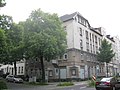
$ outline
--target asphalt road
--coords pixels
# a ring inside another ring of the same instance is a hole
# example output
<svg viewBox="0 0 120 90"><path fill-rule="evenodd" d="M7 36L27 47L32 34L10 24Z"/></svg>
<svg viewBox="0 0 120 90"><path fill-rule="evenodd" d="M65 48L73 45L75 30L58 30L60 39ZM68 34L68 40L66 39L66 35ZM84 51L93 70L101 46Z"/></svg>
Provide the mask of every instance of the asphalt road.
<svg viewBox="0 0 120 90"><path fill-rule="evenodd" d="M71 86L67 87L69 86L65 87L59 87L55 85L39 86L36 86L24 84L8 83L7 82L8 90L95 90L95 88L89 88L85 86L75 85L76 86Z"/></svg>

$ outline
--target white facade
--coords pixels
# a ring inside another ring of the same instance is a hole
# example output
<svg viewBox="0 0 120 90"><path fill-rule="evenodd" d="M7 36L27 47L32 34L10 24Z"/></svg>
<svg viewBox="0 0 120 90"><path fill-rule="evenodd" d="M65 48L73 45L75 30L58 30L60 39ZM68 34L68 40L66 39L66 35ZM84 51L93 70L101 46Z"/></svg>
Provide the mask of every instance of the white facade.
<svg viewBox="0 0 120 90"><path fill-rule="evenodd" d="M63 23L63 26L65 30L67 33L67 41L68 49L73 48L74 48L85 51L95 54L97 54L95 53L99 50L98 49L100 46L102 38L101 34L102 35L100 32L99 34L95 32L90 29L88 21L84 19L85 24L86 23L85 25L87 26L85 26L80 23L78 23L79 21L77 20L81 20L78 18L80 18L77 14L76 16L75 14L74 19L68 21ZM87 33L87 37L86 35Z"/></svg>
<svg viewBox="0 0 120 90"><path fill-rule="evenodd" d="M1 71L2 69L4 74L10 73L8 74L13 75L14 75L15 71L14 69L14 65L6 64L8 65L2 65L0 68ZM17 73L17 75L24 75L25 73L25 61L20 61L16 63Z"/></svg>
<svg viewBox="0 0 120 90"><path fill-rule="evenodd" d="M0 68L0 70L3 70L3 74L7 74L8 73L12 75L13 73L13 65L12 65L6 64L8 65L2 65Z"/></svg>
<svg viewBox="0 0 120 90"><path fill-rule="evenodd" d="M20 61L16 63L17 73L17 75L24 75L25 73L25 61Z"/></svg>

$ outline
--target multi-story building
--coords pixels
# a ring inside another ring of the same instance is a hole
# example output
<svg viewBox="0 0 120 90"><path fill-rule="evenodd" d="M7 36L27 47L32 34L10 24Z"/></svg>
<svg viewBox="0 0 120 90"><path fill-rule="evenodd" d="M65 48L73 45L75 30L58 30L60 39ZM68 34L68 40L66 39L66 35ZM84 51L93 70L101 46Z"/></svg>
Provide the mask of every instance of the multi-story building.
<svg viewBox="0 0 120 90"><path fill-rule="evenodd" d="M95 28L91 27L90 24L87 19L84 18L80 13L76 12L71 14L67 14L65 15L60 17L61 21L62 19L64 29L67 33L67 37L66 35L67 41L67 51L65 55L64 54L64 59L62 59L58 60L60 69L60 78L63 79L83 79L91 77L93 75L100 76L104 76L106 75L105 71L105 67L104 63L101 63L97 61L96 54L99 49L99 48L101 44L101 40L102 42L103 38L107 38L112 44L114 51L116 51L115 49L115 45L116 45L114 40L110 38L106 37L105 31L103 27ZM118 68L119 67L115 64L114 63L114 67ZM116 61L113 57L113 60L111 62L113 61L115 63ZM113 67L113 64L112 65Z"/></svg>

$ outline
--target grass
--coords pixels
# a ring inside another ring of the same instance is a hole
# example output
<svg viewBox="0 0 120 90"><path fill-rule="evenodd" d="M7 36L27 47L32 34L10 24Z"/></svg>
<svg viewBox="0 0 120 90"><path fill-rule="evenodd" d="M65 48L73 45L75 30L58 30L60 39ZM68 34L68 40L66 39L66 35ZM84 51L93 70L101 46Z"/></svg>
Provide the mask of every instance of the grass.
<svg viewBox="0 0 120 90"><path fill-rule="evenodd" d="M34 85L48 85L48 83L36 82L30 82L27 84Z"/></svg>
<svg viewBox="0 0 120 90"><path fill-rule="evenodd" d="M72 82L62 82L64 83L60 83L56 86L71 86L75 84Z"/></svg>
<svg viewBox="0 0 120 90"><path fill-rule="evenodd" d="M5 81L1 80L0 81L0 90L7 89L7 85L6 85Z"/></svg>

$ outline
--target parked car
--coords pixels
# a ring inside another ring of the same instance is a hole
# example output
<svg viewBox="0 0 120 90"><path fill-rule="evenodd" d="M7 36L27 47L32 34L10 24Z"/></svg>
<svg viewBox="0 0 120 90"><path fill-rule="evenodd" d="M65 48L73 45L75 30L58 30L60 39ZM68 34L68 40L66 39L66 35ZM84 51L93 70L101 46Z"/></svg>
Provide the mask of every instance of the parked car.
<svg viewBox="0 0 120 90"><path fill-rule="evenodd" d="M9 82L22 83L23 83L23 79L17 76L13 75L8 75L6 78L7 81Z"/></svg>
<svg viewBox="0 0 120 90"><path fill-rule="evenodd" d="M95 88L97 89L95 90L119 90L120 88L120 83L119 79L118 79L114 77L109 77L107 78L102 78L100 81L96 82Z"/></svg>

